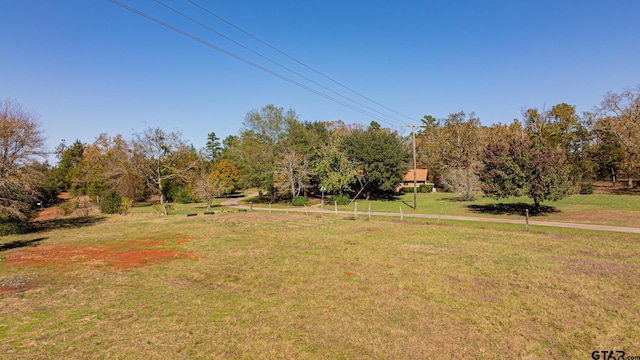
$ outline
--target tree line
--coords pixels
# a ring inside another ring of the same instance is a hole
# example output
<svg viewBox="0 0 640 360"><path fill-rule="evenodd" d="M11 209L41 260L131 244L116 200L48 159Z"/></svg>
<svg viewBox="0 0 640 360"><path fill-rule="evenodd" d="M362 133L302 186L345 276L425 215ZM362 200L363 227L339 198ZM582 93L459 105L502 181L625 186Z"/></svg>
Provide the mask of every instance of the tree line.
<svg viewBox="0 0 640 360"><path fill-rule="evenodd" d="M165 214L167 202L211 201L240 189L256 187L269 202L306 197L323 192L343 198L371 198L393 194L409 168L412 140L373 121L367 126L336 121L318 122L301 121L295 110L270 105L247 112L239 134L220 140L213 131L208 133L205 147L199 150L187 143L177 131L168 132L158 128L148 128L129 136L100 134L93 143L63 142L56 148L57 164L45 162L44 136L37 118L15 101L6 100L0 103L0 225L23 222L29 218L37 204L53 204L59 191L69 191L75 195L86 195L94 200L108 199L127 204L156 196ZM553 201L588 187L596 179L609 179L615 183L620 176L627 178L627 187L633 187L640 166L640 86L619 93L607 92L600 105L580 115L572 105L561 103L546 109L524 109L521 119L484 127L474 113L457 112L440 119L426 115L415 138L419 166L430 170L432 182L469 200L478 192L496 198L526 195L533 199L536 209L542 201Z"/></svg>
<svg viewBox="0 0 640 360"><path fill-rule="evenodd" d="M461 194L462 199L471 199L478 191L495 198L525 195L533 199L536 211L544 200L556 201L571 193L590 191L594 180L610 179L615 187L619 176L625 177L629 188L634 187L634 179L639 178L640 160L640 86L618 93L608 92L601 103L590 111L579 114L574 106L564 103L557 104L548 109L525 108L521 119L514 119L511 123L483 126L475 115L462 112L452 114L442 120L427 116L422 119L423 127L416 139L420 164L429 168L439 185Z"/></svg>

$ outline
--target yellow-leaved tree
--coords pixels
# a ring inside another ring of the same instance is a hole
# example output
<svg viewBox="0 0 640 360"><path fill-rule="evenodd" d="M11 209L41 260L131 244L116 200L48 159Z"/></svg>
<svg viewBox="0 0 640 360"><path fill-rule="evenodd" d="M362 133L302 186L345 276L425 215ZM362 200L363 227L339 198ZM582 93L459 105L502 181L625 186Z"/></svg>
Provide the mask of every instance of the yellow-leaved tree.
<svg viewBox="0 0 640 360"><path fill-rule="evenodd" d="M211 206L212 202L215 197L222 197L232 193L236 190L240 175L235 165L226 159L222 159L216 163L210 173L202 172L199 179L196 181L194 191L196 196L207 200L207 211Z"/></svg>

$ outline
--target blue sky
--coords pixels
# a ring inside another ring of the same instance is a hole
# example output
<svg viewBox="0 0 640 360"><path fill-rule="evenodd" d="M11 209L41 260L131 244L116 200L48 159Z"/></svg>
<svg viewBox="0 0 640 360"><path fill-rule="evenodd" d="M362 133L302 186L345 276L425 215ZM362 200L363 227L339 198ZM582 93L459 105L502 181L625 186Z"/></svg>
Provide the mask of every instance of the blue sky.
<svg viewBox="0 0 640 360"><path fill-rule="evenodd" d="M195 1L210 11L362 95L379 103L371 103L243 34L185 0L165 0L161 1L329 89L308 82L182 17L153 0L119 0L124 3L213 44L332 97L339 98L331 90L349 98L342 100L362 109L354 100L375 110L375 116L355 111L266 73L105 0L0 0L0 99L14 99L39 115L51 151L61 140L91 142L101 133L129 135L148 127L182 131L183 137L199 148L205 144L207 133L214 131L221 138L239 133L246 112L270 104L295 109L301 120L318 121L342 120L348 123L368 123L372 120L401 131L400 124L417 123L426 113L440 118L457 111L475 112L486 125L511 122L525 107L548 108L563 101L573 105L581 112L598 105L607 91L619 92L640 82L640 0L525 1L331 0L271 0Z"/></svg>

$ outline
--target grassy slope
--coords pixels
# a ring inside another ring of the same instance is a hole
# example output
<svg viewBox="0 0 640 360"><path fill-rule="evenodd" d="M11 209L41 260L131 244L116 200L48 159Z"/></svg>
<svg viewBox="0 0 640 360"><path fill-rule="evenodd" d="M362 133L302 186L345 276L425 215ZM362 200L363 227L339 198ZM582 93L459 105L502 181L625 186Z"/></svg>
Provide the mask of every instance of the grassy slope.
<svg viewBox="0 0 640 360"><path fill-rule="evenodd" d="M35 279L37 287L23 295L0 295L0 353L11 358L206 358L431 358L445 354L474 358L545 357L587 358L596 349L624 349L629 354L640 354L640 269L637 235L546 229L542 232L523 233L505 226L500 228L383 220L351 222L338 217L245 213L228 213L206 217L114 216L92 226L62 229L24 236L0 238L0 244L41 238L39 244L98 244L140 241L190 239L188 243L172 245L195 253L200 260L184 259L126 271L114 271L107 266L95 269L84 264L25 268L0 263L0 282L25 276ZM0 261L10 254L24 249L18 248L0 252Z"/></svg>

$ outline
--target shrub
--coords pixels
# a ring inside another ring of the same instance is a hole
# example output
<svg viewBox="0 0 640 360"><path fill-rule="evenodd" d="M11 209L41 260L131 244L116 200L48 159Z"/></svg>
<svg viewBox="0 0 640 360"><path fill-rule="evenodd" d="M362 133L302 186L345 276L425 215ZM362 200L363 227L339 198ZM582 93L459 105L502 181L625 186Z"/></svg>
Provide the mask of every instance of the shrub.
<svg viewBox="0 0 640 360"><path fill-rule="evenodd" d="M153 206L154 210L159 214L165 214L165 210L167 215L171 213L174 209L174 204L170 203L166 203L162 204L158 203L154 203Z"/></svg>
<svg viewBox="0 0 640 360"><path fill-rule="evenodd" d="M329 198L328 203L331 204L337 203L339 205L345 205L349 204L349 196L347 195L334 195Z"/></svg>
<svg viewBox="0 0 640 360"><path fill-rule="evenodd" d="M63 202L60 206L61 210L63 211L63 215L67 216L72 214L77 210L79 206L79 202L77 200L71 199L71 200Z"/></svg>
<svg viewBox="0 0 640 360"><path fill-rule="evenodd" d="M101 196L106 190L105 188L98 183L94 181L93 181L87 186L86 191L86 195L88 195L91 199L96 200L97 196Z"/></svg>
<svg viewBox="0 0 640 360"><path fill-rule="evenodd" d="M10 217L6 218L4 217L0 217L0 236L11 235L23 234L28 232L32 230L33 226L31 222L27 219L21 219Z"/></svg>
<svg viewBox="0 0 640 360"><path fill-rule="evenodd" d="M38 192L39 194L38 199L44 206L48 206L59 203L59 199L56 197L60 194L60 190L57 186L54 181L50 180L48 176L45 181L38 187Z"/></svg>
<svg viewBox="0 0 640 360"><path fill-rule="evenodd" d="M76 185L72 185L70 189L69 188L69 193L71 196L72 197L76 197L80 196L85 195L86 189L85 189L81 187L77 187Z"/></svg>
<svg viewBox="0 0 640 360"><path fill-rule="evenodd" d="M419 184L417 192L422 193L429 193L433 190L434 184L430 183L426 184ZM413 193L414 189L413 187L404 187L402 191L405 193Z"/></svg>
<svg viewBox="0 0 640 360"><path fill-rule="evenodd" d="M185 204L196 202L196 201L189 190L189 188L185 186L175 184L170 182L163 191L166 201L171 202L175 202Z"/></svg>
<svg viewBox="0 0 640 360"><path fill-rule="evenodd" d="M178 188L174 195L174 199L177 203L186 204L197 202L196 201L192 195L188 188L183 186Z"/></svg>
<svg viewBox="0 0 640 360"><path fill-rule="evenodd" d="M133 200L126 197L122 197L122 203L121 212L123 215L127 215L128 213L128 209L132 207L133 205Z"/></svg>
<svg viewBox="0 0 640 360"><path fill-rule="evenodd" d="M424 193L430 193L432 190L434 186L434 184L421 184L419 187L419 192Z"/></svg>
<svg viewBox="0 0 640 360"><path fill-rule="evenodd" d="M593 188L593 184L589 183L584 183L580 185L580 194L593 194L594 189Z"/></svg>
<svg viewBox="0 0 640 360"><path fill-rule="evenodd" d="M123 208L122 199L118 193L114 191L109 191L101 197L99 205L101 211L106 214L117 214L122 213Z"/></svg>
<svg viewBox="0 0 640 360"><path fill-rule="evenodd" d="M292 203L293 206L303 206L307 205L307 198L303 196L297 196L293 198Z"/></svg>

